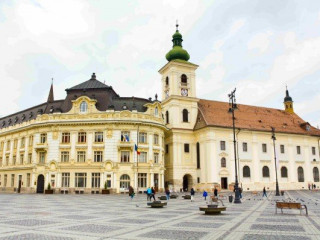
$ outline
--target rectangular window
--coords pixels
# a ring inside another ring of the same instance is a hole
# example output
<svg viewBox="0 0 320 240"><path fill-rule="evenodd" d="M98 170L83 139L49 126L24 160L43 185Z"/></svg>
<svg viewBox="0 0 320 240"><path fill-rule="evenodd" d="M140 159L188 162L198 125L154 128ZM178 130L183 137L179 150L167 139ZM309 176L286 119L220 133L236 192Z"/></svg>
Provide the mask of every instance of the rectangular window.
<svg viewBox="0 0 320 240"><path fill-rule="evenodd" d="M86 180L87 174L85 173L75 173L75 187L80 188L85 188L86 186Z"/></svg>
<svg viewBox="0 0 320 240"><path fill-rule="evenodd" d="M121 151L121 162L130 162L130 152L128 151Z"/></svg>
<svg viewBox="0 0 320 240"><path fill-rule="evenodd" d="M11 174L11 187L14 187L15 178L15 174Z"/></svg>
<svg viewBox="0 0 320 240"><path fill-rule="evenodd" d="M121 142L129 142L130 140L130 132L128 131L121 131Z"/></svg>
<svg viewBox="0 0 320 240"><path fill-rule="evenodd" d="M47 139L47 134L46 133L42 133L40 136L40 143L43 143L41 144L46 143Z"/></svg>
<svg viewBox="0 0 320 240"><path fill-rule="evenodd" d="M159 145L159 135L158 134L154 134L154 145Z"/></svg>
<svg viewBox="0 0 320 240"><path fill-rule="evenodd" d="M61 154L61 162L69 162L69 151L62 151Z"/></svg>
<svg viewBox="0 0 320 240"><path fill-rule="evenodd" d="M148 162L147 161L147 152L140 152L140 155L138 155L139 161L139 162L144 163Z"/></svg>
<svg viewBox="0 0 320 240"><path fill-rule="evenodd" d="M40 152L39 155L39 163L40 163L44 164L45 162L46 153L44 152Z"/></svg>
<svg viewBox="0 0 320 240"><path fill-rule="evenodd" d="M27 187L30 187L31 183L31 174L29 173L27 173Z"/></svg>
<svg viewBox="0 0 320 240"><path fill-rule="evenodd" d="M2 157L0 157L0 168L2 166L3 162L2 161Z"/></svg>
<svg viewBox="0 0 320 240"><path fill-rule="evenodd" d="M147 133L141 132L139 132L139 143L147 143Z"/></svg>
<svg viewBox="0 0 320 240"><path fill-rule="evenodd" d="M68 132L64 132L63 131L62 136L61 142L64 143L70 143L70 133Z"/></svg>
<svg viewBox="0 0 320 240"><path fill-rule="evenodd" d="M13 160L13 165L16 165L16 156L13 156L12 162Z"/></svg>
<svg viewBox="0 0 320 240"><path fill-rule="evenodd" d="M184 151L185 153L189 153L189 144L184 144Z"/></svg>
<svg viewBox="0 0 320 240"><path fill-rule="evenodd" d="M91 186L92 185L91 187L94 188L100 188L100 173L92 173L92 182Z"/></svg>
<svg viewBox="0 0 320 240"><path fill-rule="evenodd" d="M1 142L0 145L0 151L3 151L4 149L3 150L4 142Z"/></svg>
<svg viewBox="0 0 320 240"><path fill-rule="evenodd" d="M169 152L169 145L167 143L165 146L165 153L168 154Z"/></svg>
<svg viewBox="0 0 320 240"><path fill-rule="evenodd" d="M28 164L31 164L32 162L32 154L30 152L28 155Z"/></svg>
<svg viewBox="0 0 320 240"><path fill-rule="evenodd" d="M20 157L20 164L22 165L24 161L24 154L21 154Z"/></svg>
<svg viewBox="0 0 320 240"><path fill-rule="evenodd" d="M86 132L79 132L78 135L78 143L86 143Z"/></svg>
<svg viewBox="0 0 320 240"><path fill-rule="evenodd" d="M94 162L102 162L103 160L103 152L101 151L94 151Z"/></svg>
<svg viewBox="0 0 320 240"><path fill-rule="evenodd" d="M5 161L5 165L8 165L9 163L9 156L6 156Z"/></svg>
<svg viewBox="0 0 320 240"><path fill-rule="evenodd" d="M86 151L78 151L77 154L77 162L85 162L86 160Z"/></svg>
<svg viewBox="0 0 320 240"><path fill-rule="evenodd" d="M301 153L301 147L299 146L295 147L297 148L297 154L300 155Z"/></svg>
<svg viewBox="0 0 320 240"><path fill-rule="evenodd" d="M95 132L95 142L98 143L103 142L104 141L103 136L103 132Z"/></svg>
<svg viewBox="0 0 320 240"><path fill-rule="evenodd" d="M11 145L10 141L7 141L7 143L6 150L9 151L10 149L10 143Z"/></svg>
<svg viewBox="0 0 320 240"><path fill-rule="evenodd" d="M21 141L20 148L24 148L25 146L25 138L23 138L25 137L21 138Z"/></svg>
<svg viewBox="0 0 320 240"><path fill-rule="evenodd" d="M18 144L18 140L16 138L14 141L14 149L16 149Z"/></svg>
<svg viewBox="0 0 320 240"><path fill-rule="evenodd" d="M283 154L285 153L285 149L284 145L280 145L280 153Z"/></svg>
<svg viewBox="0 0 320 240"><path fill-rule="evenodd" d="M159 153L154 153L154 163L157 164L159 163Z"/></svg>
<svg viewBox="0 0 320 240"><path fill-rule="evenodd" d="M316 155L316 148L314 147L312 147L312 155Z"/></svg>
<svg viewBox="0 0 320 240"><path fill-rule="evenodd" d="M267 144L262 144L262 152L265 153L267 152Z"/></svg>
<svg viewBox="0 0 320 240"><path fill-rule="evenodd" d="M227 150L226 149L225 141L220 141L220 150L225 151L223 150Z"/></svg>
<svg viewBox="0 0 320 240"><path fill-rule="evenodd" d="M62 181L61 186L64 187L69 187L70 185L70 173L62 173Z"/></svg>
<svg viewBox="0 0 320 240"><path fill-rule="evenodd" d="M29 136L29 140L28 144L29 146L33 146L33 136Z"/></svg>
<svg viewBox="0 0 320 240"><path fill-rule="evenodd" d="M248 150L248 148L246 147L248 147L246 142L243 142L242 144L243 152L247 152Z"/></svg>
<svg viewBox="0 0 320 240"><path fill-rule="evenodd" d="M147 187L147 173L138 173L138 187L143 188Z"/></svg>
<svg viewBox="0 0 320 240"><path fill-rule="evenodd" d="M4 174L4 187L8 186L7 185L7 174Z"/></svg>

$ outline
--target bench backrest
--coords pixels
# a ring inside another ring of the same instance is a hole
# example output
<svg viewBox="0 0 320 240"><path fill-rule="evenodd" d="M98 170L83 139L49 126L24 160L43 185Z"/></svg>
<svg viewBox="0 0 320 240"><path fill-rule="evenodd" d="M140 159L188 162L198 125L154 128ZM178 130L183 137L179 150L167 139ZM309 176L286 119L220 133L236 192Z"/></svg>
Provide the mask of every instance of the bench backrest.
<svg viewBox="0 0 320 240"><path fill-rule="evenodd" d="M293 202L276 202L276 207L279 208L293 208L300 209L301 207L301 203Z"/></svg>

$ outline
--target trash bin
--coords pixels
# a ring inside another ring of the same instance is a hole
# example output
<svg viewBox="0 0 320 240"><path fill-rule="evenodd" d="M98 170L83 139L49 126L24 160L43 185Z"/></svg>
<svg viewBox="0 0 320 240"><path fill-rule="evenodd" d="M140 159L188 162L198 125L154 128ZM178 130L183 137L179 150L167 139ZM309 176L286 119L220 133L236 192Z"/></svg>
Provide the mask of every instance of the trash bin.
<svg viewBox="0 0 320 240"><path fill-rule="evenodd" d="M281 192L281 196L284 196L284 191L282 190Z"/></svg>
<svg viewBox="0 0 320 240"><path fill-rule="evenodd" d="M233 196L231 194L229 197L229 203L232 203L233 201Z"/></svg>

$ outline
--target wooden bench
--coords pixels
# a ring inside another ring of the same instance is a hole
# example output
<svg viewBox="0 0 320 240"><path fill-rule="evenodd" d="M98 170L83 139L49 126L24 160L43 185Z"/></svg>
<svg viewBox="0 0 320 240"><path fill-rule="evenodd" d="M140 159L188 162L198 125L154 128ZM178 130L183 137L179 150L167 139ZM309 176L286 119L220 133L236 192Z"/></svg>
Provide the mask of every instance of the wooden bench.
<svg viewBox="0 0 320 240"><path fill-rule="evenodd" d="M279 208L281 209L281 213L283 213L283 209L296 209L300 210L300 215L303 209L304 210L306 211L306 215L308 216L308 213L307 206L297 202L276 202L276 212L277 214L277 209Z"/></svg>
<svg viewBox="0 0 320 240"><path fill-rule="evenodd" d="M155 201L151 202L149 202L146 204L152 208L162 208L167 205L167 202Z"/></svg>

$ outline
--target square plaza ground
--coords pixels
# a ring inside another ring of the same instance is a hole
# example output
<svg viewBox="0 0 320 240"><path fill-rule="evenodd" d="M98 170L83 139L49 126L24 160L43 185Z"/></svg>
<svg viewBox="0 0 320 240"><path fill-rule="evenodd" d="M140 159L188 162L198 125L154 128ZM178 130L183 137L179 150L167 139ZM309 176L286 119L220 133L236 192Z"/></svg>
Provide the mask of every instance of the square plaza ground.
<svg viewBox="0 0 320 240"><path fill-rule="evenodd" d="M201 192L196 194L195 201L183 200L180 193L178 199L172 199L168 202L168 206L162 209L152 209L147 206L146 194L139 194L131 202L127 194L113 195L72 195L0 194L0 240L5 239L92 239L239 239L243 240L264 239L281 240L320 239L320 192L302 191L290 191L285 193L285 197L275 197L271 192L268 199L253 195L249 193L244 193L242 204L230 204L227 200L223 200L228 210L220 215L208 216L199 211L199 206L205 206ZM308 206L309 217L304 212L301 216L299 210L284 210L285 214L275 214L275 200L287 199L289 198L300 201Z"/></svg>

